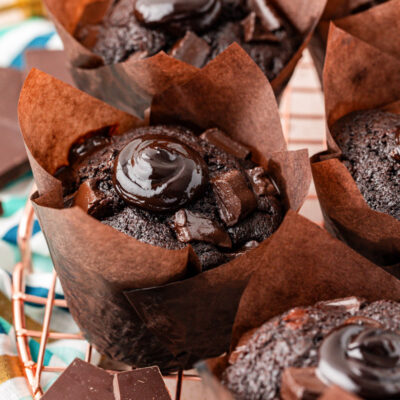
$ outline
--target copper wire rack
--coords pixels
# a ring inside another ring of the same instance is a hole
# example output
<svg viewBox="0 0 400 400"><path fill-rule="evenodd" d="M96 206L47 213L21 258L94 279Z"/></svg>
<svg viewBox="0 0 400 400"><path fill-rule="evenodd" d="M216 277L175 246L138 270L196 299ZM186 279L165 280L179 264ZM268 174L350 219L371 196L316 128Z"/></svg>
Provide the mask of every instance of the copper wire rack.
<svg viewBox="0 0 400 400"><path fill-rule="evenodd" d="M42 377L45 373L61 373L66 367L44 366L45 351L49 339L56 339L85 340L81 333L75 334L50 331L50 323L54 307L68 307L65 300L55 298L55 291L57 276L54 269L47 298L35 296L26 293L25 286L25 275L31 272L32 258L30 244L34 219L34 210L29 200L25 207L18 231L18 245L22 260L15 265L13 273L12 300L13 314L17 348L21 364L24 370L27 383L34 400L39 400L43 396ZM324 116L322 104L322 94L317 76L309 54L306 52L300 62L291 81L283 94L280 108L282 123L289 149L308 148L311 155L324 148ZM27 303L44 306L44 315L42 325L42 330L27 330L23 305ZM322 224L322 216L313 184L301 213L318 224ZM167 382L175 381L175 400L183 400L182 390L185 383L191 381L200 381L199 376L189 372L178 371L178 373L164 377ZM33 359L28 343L30 337L39 341L39 350L36 363ZM92 346L88 343L85 358L89 363L92 358ZM195 400L192 394L191 399Z"/></svg>

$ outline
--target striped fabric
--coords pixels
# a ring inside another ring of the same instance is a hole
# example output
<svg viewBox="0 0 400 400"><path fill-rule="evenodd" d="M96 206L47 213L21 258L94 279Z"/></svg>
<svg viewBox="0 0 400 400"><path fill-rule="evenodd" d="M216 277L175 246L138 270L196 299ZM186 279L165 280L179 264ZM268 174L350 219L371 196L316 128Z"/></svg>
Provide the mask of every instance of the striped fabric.
<svg viewBox="0 0 400 400"><path fill-rule="evenodd" d="M32 184L32 174L27 175L0 191L0 199L3 206L4 212L0 219L0 400L27 400L32 398L25 380L23 371L18 360L14 334L12 326L11 301L11 275L13 267L19 260L19 254L17 248L17 231L23 208L28 197ZM0 28L0 67L7 67L24 68L24 51L29 48L62 49L62 44L51 23L43 18L32 18L26 21ZM37 221L35 220L31 245L33 253L33 273L29 274L26 279L27 293L38 296L46 297L51 280L53 267L45 240ZM65 340L51 342L47 348L45 359L45 365L54 366L66 366L76 357L83 357L87 346L83 341ZM79 331L66 309L55 308L51 324L51 330L55 331L75 333ZM28 303L25 308L28 327L34 329L41 329L41 323L45 308ZM57 375L53 373L45 373L41 382L45 389L53 382ZM37 356L39 344L36 340L30 340L30 349L33 357ZM56 288L56 298L63 298L62 287L58 284ZM0 11L0 25L2 20Z"/></svg>

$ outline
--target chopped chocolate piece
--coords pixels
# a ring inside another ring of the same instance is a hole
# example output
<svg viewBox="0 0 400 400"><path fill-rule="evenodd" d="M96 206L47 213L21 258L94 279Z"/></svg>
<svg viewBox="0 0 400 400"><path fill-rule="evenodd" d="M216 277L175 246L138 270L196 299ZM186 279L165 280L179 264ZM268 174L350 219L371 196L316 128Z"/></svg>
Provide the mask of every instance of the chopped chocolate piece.
<svg viewBox="0 0 400 400"><path fill-rule="evenodd" d="M260 26L260 21L255 12L251 12L241 23L243 27L243 35L245 42L267 41L278 42L282 39L268 31L262 26Z"/></svg>
<svg viewBox="0 0 400 400"><path fill-rule="evenodd" d="M181 209L174 215L174 227L178 240L185 243L196 240L214 244L223 247L231 248L232 244L231 240L227 232L218 224L216 222L201 215L187 210Z"/></svg>
<svg viewBox="0 0 400 400"><path fill-rule="evenodd" d="M1 200L0 202L0 216L3 216L4 212L4 210Z"/></svg>
<svg viewBox="0 0 400 400"><path fill-rule="evenodd" d="M91 215L99 215L102 200L105 200L105 195L101 191L96 189L92 180L87 180L80 185L78 190L75 195L73 204L81 208L82 210Z"/></svg>
<svg viewBox="0 0 400 400"><path fill-rule="evenodd" d="M316 304L317 307L325 308L325 307L329 308L333 308L342 309L345 311L350 312L350 313L359 311L362 306L366 303L365 299L360 298L358 297L352 296L350 297L333 300L327 301L322 301Z"/></svg>
<svg viewBox="0 0 400 400"><path fill-rule="evenodd" d="M344 390L336 386L333 386L328 388L318 400L361 400L361 398L360 398L354 394L347 392Z"/></svg>
<svg viewBox="0 0 400 400"><path fill-rule="evenodd" d="M79 359L75 359L44 395L41 400L79 400L83 399L88 400L115 400L113 388L113 376L104 370Z"/></svg>
<svg viewBox="0 0 400 400"><path fill-rule="evenodd" d="M144 400L172 400L167 389L158 367L149 367L120 373L115 376L114 383L114 390L117 389L119 393L119 397L116 397L116 400L133 400L137 399Z"/></svg>
<svg viewBox="0 0 400 400"><path fill-rule="evenodd" d="M261 167L259 166L252 169L246 170L246 173L252 186L254 194L258 196L275 195L279 194L276 187L272 181L266 176L266 171Z"/></svg>
<svg viewBox="0 0 400 400"><path fill-rule="evenodd" d="M300 368L295 368L291 367L284 370L282 377L281 396L282 400L311 400L318 399L320 395L324 392L327 387L316 375L316 369L312 367Z"/></svg>
<svg viewBox="0 0 400 400"><path fill-rule="evenodd" d="M0 99L0 129L1 133L0 138L0 188L28 171L29 171L29 164L23 140L19 130L17 112L17 107L20 89L22 84L23 74L19 71L5 68L0 70L0 88L2 95Z"/></svg>
<svg viewBox="0 0 400 400"><path fill-rule="evenodd" d="M232 139L224 133L224 132L217 128L213 128L207 130L201 134L200 138L210 143L226 152L231 154L236 157L240 159L245 159L249 157L252 151L246 146Z"/></svg>
<svg viewBox="0 0 400 400"><path fill-rule="evenodd" d="M158 367L152 367L117 373L110 373L104 370L79 359L75 359L43 396L41 400L131 400L135 399L148 400L172 400L164 382Z"/></svg>
<svg viewBox="0 0 400 400"><path fill-rule="evenodd" d="M214 191L216 195L220 216L227 226L233 226L241 219L245 217L255 209L257 205L255 197L253 193L249 188L243 175L237 170L232 170L218 176L212 180Z"/></svg>
<svg viewBox="0 0 400 400"><path fill-rule="evenodd" d="M282 22L280 18L276 14L273 8L269 6L269 0L249 0L250 5L254 9L256 14L260 19L261 23L266 30L270 32L276 31L282 27Z"/></svg>
<svg viewBox="0 0 400 400"><path fill-rule="evenodd" d="M210 47L207 42L203 39L199 37L194 33L190 31L188 31L183 38L178 41L171 50L170 55L175 58L199 68L205 64L207 58L210 51Z"/></svg>

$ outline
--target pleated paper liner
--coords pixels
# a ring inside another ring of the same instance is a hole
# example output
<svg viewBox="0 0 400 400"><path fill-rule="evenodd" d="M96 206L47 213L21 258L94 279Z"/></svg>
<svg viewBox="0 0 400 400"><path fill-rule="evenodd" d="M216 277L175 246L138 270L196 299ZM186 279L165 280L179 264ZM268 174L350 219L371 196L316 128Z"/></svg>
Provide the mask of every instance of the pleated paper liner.
<svg viewBox="0 0 400 400"><path fill-rule="evenodd" d="M102 20L112 0L73 0L66 2L61 2L57 0L43 0L51 18L55 24L62 41L72 67L72 73L79 88L96 97L118 108L135 115L142 116L145 109L149 106L154 95L160 93L172 84L180 84L197 71L197 68L168 56L163 51L152 57L140 60L134 52L125 62L105 66L101 57L95 54L75 39L74 33L80 21L93 22L98 22ZM326 0L275 0L278 6L302 35L303 41L298 49L271 84L277 96L281 93L291 76L295 67L310 39L325 6Z"/></svg>
<svg viewBox="0 0 400 400"><path fill-rule="evenodd" d="M357 253L316 225L290 210L285 220L275 234L279 239L269 244L268 251L259 268L252 276L240 302L234 326L231 350L234 350L239 341L241 345L246 343L254 330L270 319L297 306L311 306L317 302L351 296L359 296L371 301L386 299L400 302L400 281ZM218 381L228 365L229 355L199 363L197 367L206 387L208 400L233 400L233 395Z"/></svg>
<svg viewBox="0 0 400 400"><path fill-rule="evenodd" d="M400 277L400 221L389 215L372 210L365 201L349 171L340 160L340 150L327 129L328 152L313 156L312 169L317 192L325 220L326 227L334 234L363 255L376 263L386 267ZM400 59L393 56L355 37L331 24L324 75L325 100L328 128L332 126L338 119L351 112L358 110L385 108L399 114L400 84ZM394 37L388 37L382 30L381 40L394 40Z"/></svg>
<svg viewBox="0 0 400 400"><path fill-rule="evenodd" d="M323 69L330 21L334 21L335 25L346 31L352 35L394 56L400 57L400 44L398 38L400 27L400 0L390 0L382 4L373 7L365 11L351 15L351 4L355 2L351 0L328 0L326 8L309 44L309 48L311 53L319 76L322 82Z"/></svg>
<svg viewBox="0 0 400 400"><path fill-rule="evenodd" d="M100 223L77 207L63 209L61 182L51 176L57 169L68 164L68 153L72 144L89 132L112 126L117 135L146 122L116 109L37 70L32 70L23 87L19 107L20 123L38 190L32 200L44 233L71 312L85 336L101 352L112 358L136 366L159 365L164 372L189 367L201 358L217 356L229 348L232 326L240 299L251 275L268 253L268 244L275 241L274 234L258 247L226 264L193 277L188 277L188 266L192 253L191 245L181 250L169 250L143 243ZM205 129L217 126L233 138L252 148L254 160L265 167L280 187L284 209L298 211L308 192L311 176L307 150L287 152L274 93L265 76L247 54L237 45L233 45L182 85L177 85L156 97L151 112L150 123L179 121Z"/></svg>

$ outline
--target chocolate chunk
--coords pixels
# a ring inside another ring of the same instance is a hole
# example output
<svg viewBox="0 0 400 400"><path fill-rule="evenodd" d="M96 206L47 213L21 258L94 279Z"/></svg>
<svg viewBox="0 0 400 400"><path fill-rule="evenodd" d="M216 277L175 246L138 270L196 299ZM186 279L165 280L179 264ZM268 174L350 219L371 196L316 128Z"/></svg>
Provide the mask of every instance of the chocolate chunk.
<svg viewBox="0 0 400 400"><path fill-rule="evenodd" d="M0 88L2 95L0 98L0 128L1 132L0 139L0 188L4 186L8 183L29 171L29 164L23 140L19 130L17 112L18 99L23 77L21 72L13 69L0 69Z"/></svg>
<svg viewBox="0 0 400 400"><path fill-rule="evenodd" d="M349 312L351 313L359 311L362 305L366 304L366 300L362 298L355 297L355 296L345 298L337 299L329 301L323 301L316 304L317 307L324 308L332 308L343 309L343 311Z"/></svg>
<svg viewBox="0 0 400 400"><path fill-rule="evenodd" d="M4 210L1 200L0 202L0 216L3 216L4 212Z"/></svg>
<svg viewBox="0 0 400 400"><path fill-rule="evenodd" d="M99 209L103 200L105 199L105 195L102 192L95 188L95 183L91 180L87 180L79 186L79 188L75 195L73 203L74 205L79 207L88 214L93 215L99 216L101 210Z"/></svg>
<svg viewBox="0 0 400 400"><path fill-rule="evenodd" d="M262 25L267 31L272 32L277 30L282 27L282 21L272 7L268 3L270 2L267 0L249 0L250 7L254 10L257 16L260 20Z"/></svg>
<svg viewBox="0 0 400 400"><path fill-rule="evenodd" d="M249 43L250 42L262 41L279 42L280 38L272 33L268 31L261 25L260 21L255 12L251 12L241 23L243 28L243 35L245 42Z"/></svg>
<svg viewBox="0 0 400 400"><path fill-rule="evenodd" d="M252 169L246 169L246 173L252 186L254 192L256 196L276 195L279 194L276 185L266 175L266 171L261 167L259 166Z"/></svg>
<svg viewBox="0 0 400 400"><path fill-rule="evenodd" d="M362 400L359 397L340 388L336 386L333 386L328 388L318 400Z"/></svg>
<svg viewBox="0 0 400 400"><path fill-rule="evenodd" d="M132 400L136 399L149 400L172 400L158 368L159 367L149 367L120 373L115 376L114 385L114 390L117 389L120 396L115 399L126 400Z"/></svg>
<svg viewBox="0 0 400 400"><path fill-rule="evenodd" d="M223 247L230 248L232 245L231 240L227 232L218 224L210 219L204 217L199 214L191 212L187 210L181 209L174 215L174 229L177 235L178 240L185 243L196 240L214 244Z"/></svg>
<svg viewBox="0 0 400 400"><path fill-rule="evenodd" d="M153 400L172 400L169 394L159 370L158 367L151 367L113 374L92 365L79 359L75 359L43 396L42 400L107 400L129 400L134 399Z"/></svg>
<svg viewBox="0 0 400 400"><path fill-rule="evenodd" d="M175 58L199 68L204 65L208 56L210 52L210 47L207 42L192 32L188 31L183 38L178 41L171 50L170 55Z"/></svg>
<svg viewBox="0 0 400 400"><path fill-rule="evenodd" d="M240 159L245 159L249 157L252 151L246 146L232 139L222 131L217 128L213 128L207 130L201 134L200 138L210 143L226 152L231 154L236 157Z"/></svg>
<svg viewBox="0 0 400 400"><path fill-rule="evenodd" d="M252 191L248 188L247 183L243 175L237 170L231 170L212 179L213 188L215 193L221 219L222 219L227 226L233 226L241 219L245 217L255 209L257 205L255 197Z"/></svg>
<svg viewBox="0 0 400 400"><path fill-rule="evenodd" d="M282 379L281 396L282 400L309 400L318 399L320 395L324 392L327 387L322 381L317 378L316 373L316 369L311 367L306 368L288 368L283 371Z"/></svg>

